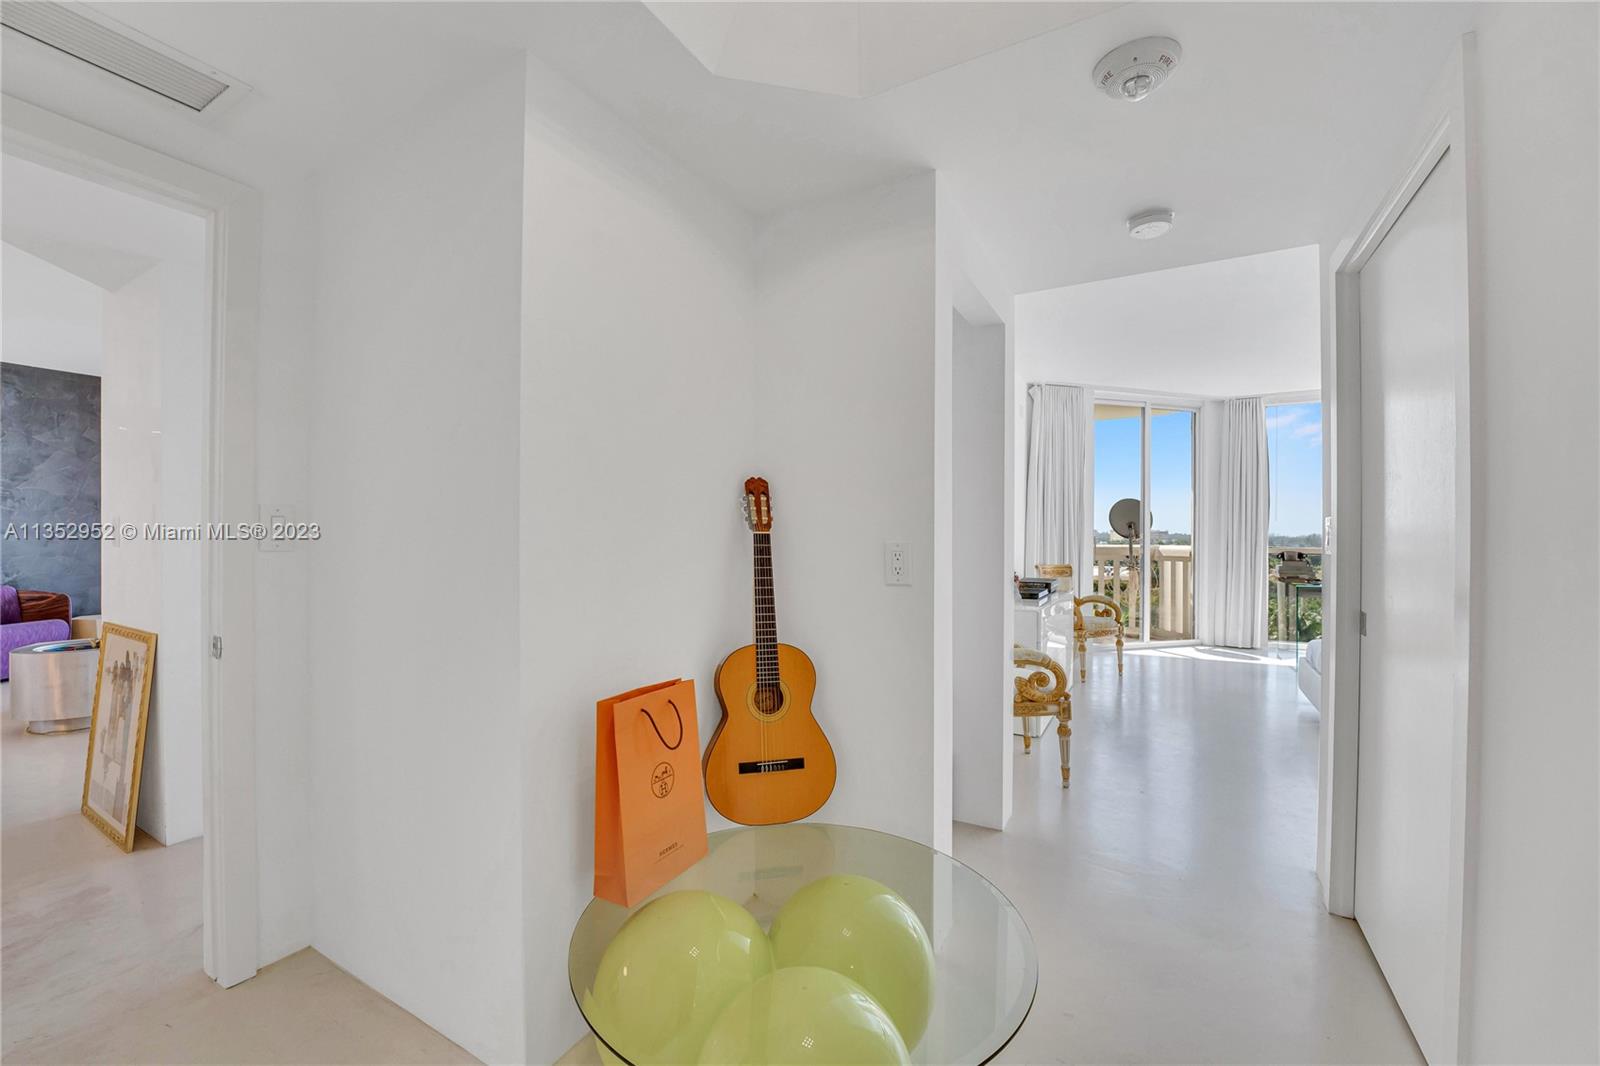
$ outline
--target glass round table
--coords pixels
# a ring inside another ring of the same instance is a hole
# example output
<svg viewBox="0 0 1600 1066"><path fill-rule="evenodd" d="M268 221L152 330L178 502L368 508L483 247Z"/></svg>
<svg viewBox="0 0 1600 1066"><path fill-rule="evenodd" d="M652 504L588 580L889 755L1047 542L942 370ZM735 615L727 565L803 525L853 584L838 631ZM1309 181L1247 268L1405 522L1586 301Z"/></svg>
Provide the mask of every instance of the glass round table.
<svg viewBox="0 0 1600 1066"><path fill-rule="evenodd" d="M571 937L568 963L570 987L606 1061L651 1066L657 1062L718 1061L702 1031L693 1030L694 1004L719 993L700 976L666 982L661 994L633 999L626 1009L603 999L629 969L606 954L627 919L669 894L689 889L710 892L741 905L761 928L770 932L779 910L802 888L832 874L880 881L905 901L925 931L932 958L931 1003L923 1006L924 1031L905 1040L910 1062L933 1064L984 1063L994 1057L1020 1028L1032 1005L1037 985L1037 958L1031 935L1016 908L995 886L966 865L941 852L903 838L866 829L814 823L795 824L731 829L710 834L708 856L631 909L595 898L585 909ZM670 931L679 955L700 956L708 939L684 938L683 925L695 921L685 911ZM675 1028L668 1043L643 1038L640 1031L651 1026ZM717 1023L725 1027L733 1010L725 1010ZM799 1033L800 1044L811 1049L811 1036Z"/></svg>

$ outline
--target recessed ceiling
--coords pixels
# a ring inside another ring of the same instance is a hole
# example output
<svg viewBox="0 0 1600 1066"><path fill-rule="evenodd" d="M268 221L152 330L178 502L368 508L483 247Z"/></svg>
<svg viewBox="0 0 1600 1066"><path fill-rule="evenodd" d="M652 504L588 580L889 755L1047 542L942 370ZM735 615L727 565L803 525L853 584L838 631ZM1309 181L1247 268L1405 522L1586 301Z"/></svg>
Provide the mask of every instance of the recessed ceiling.
<svg viewBox="0 0 1600 1066"><path fill-rule="evenodd" d="M647 2L646 6L711 73L722 77L850 97L870 96L1115 7L1113 3L1015 3L947 2L936 3L832 2L793 3L673 2Z"/></svg>

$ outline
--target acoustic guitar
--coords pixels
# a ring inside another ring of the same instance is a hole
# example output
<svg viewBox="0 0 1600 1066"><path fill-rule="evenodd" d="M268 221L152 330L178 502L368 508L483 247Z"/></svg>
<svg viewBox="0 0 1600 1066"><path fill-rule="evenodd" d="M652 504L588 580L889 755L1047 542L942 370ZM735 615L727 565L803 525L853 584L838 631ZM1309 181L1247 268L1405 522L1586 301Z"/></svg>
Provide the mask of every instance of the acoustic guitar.
<svg viewBox="0 0 1600 1066"><path fill-rule="evenodd" d="M719 666L714 683L723 714L705 752L703 763L707 794L716 811L732 821L753 826L795 821L814 813L829 798L836 780L836 765L831 745L811 712L817 674L809 657L800 648L777 642L771 543L772 515L767 481L752 477L745 482L745 511L753 539L754 643L732 651Z"/></svg>

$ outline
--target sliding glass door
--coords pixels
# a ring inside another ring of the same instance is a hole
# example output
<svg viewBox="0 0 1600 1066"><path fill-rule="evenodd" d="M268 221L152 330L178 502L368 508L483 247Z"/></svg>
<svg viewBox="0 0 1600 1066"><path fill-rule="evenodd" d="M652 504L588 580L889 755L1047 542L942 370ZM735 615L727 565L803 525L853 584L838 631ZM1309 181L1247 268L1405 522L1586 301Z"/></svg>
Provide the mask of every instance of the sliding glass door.
<svg viewBox="0 0 1600 1066"><path fill-rule="evenodd" d="M1142 639L1140 608L1143 590L1142 541L1138 526L1128 527L1124 515L1129 500L1135 501L1134 514L1137 523L1138 502L1144 498L1142 460L1143 456L1143 406L1099 401L1095 406L1094 469L1094 569L1091 592L1111 598L1121 605L1128 639ZM1112 514L1121 526L1115 529Z"/></svg>
<svg viewBox="0 0 1600 1066"><path fill-rule="evenodd" d="M1149 408L1147 417L1149 425L1148 462L1149 582L1149 624L1143 639L1161 641L1186 640L1194 638L1194 582L1193 549L1195 411L1181 408Z"/></svg>
<svg viewBox="0 0 1600 1066"><path fill-rule="evenodd" d="M1181 641L1194 639L1193 546L1195 408L1102 396L1095 405L1094 501L1095 562L1092 591L1115 599L1123 608L1128 639L1138 641Z"/></svg>

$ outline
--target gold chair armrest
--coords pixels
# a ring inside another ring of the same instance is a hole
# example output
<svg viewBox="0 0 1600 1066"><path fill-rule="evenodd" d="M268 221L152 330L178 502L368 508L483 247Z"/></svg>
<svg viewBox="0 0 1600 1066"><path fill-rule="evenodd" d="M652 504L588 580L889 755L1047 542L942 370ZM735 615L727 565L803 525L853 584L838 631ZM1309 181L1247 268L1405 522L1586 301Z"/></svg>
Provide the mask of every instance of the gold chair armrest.
<svg viewBox="0 0 1600 1066"><path fill-rule="evenodd" d="M1123 616L1121 606L1109 597L1098 595L1087 595L1074 598L1074 607L1077 618L1081 620L1082 616L1082 609L1084 604L1095 604L1109 608L1116 622L1119 626L1123 624Z"/></svg>
<svg viewBox="0 0 1600 1066"><path fill-rule="evenodd" d="M1042 667L1026 675L1014 678L1016 701L1031 703L1052 703L1063 699L1068 690L1068 680L1064 667L1049 656L1042 652L1015 644L1013 651L1013 664L1015 668Z"/></svg>

